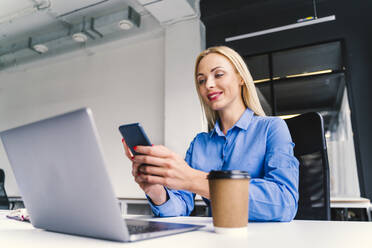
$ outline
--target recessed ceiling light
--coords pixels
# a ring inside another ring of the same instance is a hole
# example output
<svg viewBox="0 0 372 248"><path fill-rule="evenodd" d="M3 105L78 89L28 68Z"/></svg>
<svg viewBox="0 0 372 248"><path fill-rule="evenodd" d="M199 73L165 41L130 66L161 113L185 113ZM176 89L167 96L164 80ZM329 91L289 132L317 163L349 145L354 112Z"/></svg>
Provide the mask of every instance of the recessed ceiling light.
<svg viewBox="0 0 372 248"><path fill-rule="evenodd" d="M83 33L76 33L72 35L72 38L77 42L82 43L87 41L88 37Z"/></svg>
<svg viewBox="0 0 372 248"><path fill-rule="evenodd" d="M132 28L133 27L133 23L129 20L121 20L118 24L120 29L124 30L128 30Z"/></svg>
<svg viewBox="0 0 372 248"><path fill-rule="evenodd" d="M46 53L48 51L48 47L46 45L42 44L35 44L37 45L33 45L33 49L38 52L44 54L42 53Z"/></svg>

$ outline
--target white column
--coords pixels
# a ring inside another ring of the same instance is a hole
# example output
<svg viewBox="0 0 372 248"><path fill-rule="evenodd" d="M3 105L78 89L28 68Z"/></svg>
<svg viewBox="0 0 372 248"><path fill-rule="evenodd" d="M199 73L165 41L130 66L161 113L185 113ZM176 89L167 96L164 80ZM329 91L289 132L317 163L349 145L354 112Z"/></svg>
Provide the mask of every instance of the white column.
<svg viewBox="0 0 372 248"><path fill-rule="evenodd" d="M165 80L164 91L165 95L164 118L164 140L165 146L178 153L179 155L184 156L190 143L197 133L203 130L202 114L200 104L195 87L194 78L194 72L195 60L198 54L204 49L205 43L204 27L199 18L195 18L187 20L181 21L165 27Z"/></svg>

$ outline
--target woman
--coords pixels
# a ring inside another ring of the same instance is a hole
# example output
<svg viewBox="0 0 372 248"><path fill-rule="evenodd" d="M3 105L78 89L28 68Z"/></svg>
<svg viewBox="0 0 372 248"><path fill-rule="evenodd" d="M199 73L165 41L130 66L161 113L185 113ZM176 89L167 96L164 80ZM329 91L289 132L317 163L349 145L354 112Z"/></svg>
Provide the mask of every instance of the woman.
<svg viewBox="0 0 372 248"><path fill-rule="evenodd" d="M251 176L249 195L249 221L289 221L293 219L297 211L298 191L298 162L293 155L293 144L287 127L284 121L275 117L266 117L264 112L259 102L253 80L242 58L233 50L227 47L221 46L207 49L197 57L195 69L195 79L196 87L208 124L209 133L199 133L191 143L185 159L174 153L165 147L160 145L149 147L139 146L134 149L143 155L132 156L123 139L126 155L133 161L133 168L132 173L136 181L144 191L156 216L174 216L189 215L193 209L195 194L200 194L209 205L209 191L207 177L208 172L212 170L241 170L248 171Z"/></svg>

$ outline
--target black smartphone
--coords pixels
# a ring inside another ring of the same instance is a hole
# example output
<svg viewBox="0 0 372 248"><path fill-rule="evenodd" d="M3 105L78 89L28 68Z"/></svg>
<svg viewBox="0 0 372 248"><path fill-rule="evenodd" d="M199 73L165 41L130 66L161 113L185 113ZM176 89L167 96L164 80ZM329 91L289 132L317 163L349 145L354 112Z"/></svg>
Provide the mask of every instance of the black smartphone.
<svg viewBox="0 0 372 248"><path fill-rule="evenodd" d="M151 146L152 144L144 131L143 127L138 123L131 123L133 124L120 125L119 130L125 140L125 141L132 153L132 154L136 155L140 154L133 149L134 147L139 145L144 146Z"/></svg>

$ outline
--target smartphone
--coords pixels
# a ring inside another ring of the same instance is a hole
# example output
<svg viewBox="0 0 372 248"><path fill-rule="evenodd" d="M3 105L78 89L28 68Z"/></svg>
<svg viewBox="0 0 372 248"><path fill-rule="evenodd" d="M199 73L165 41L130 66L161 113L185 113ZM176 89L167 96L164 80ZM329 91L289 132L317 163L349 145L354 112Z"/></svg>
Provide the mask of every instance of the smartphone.
<svg viewBox="0 0 372 248"><path fill-rule="evenodd" d="M143 127L138 123L131 123L133 124L120 125L119 130L125 140L126 143L134 156L140 154L138 153L133 149L134 147L139 145L144 146L152 146L152 144L144 131Z"/></svg>

